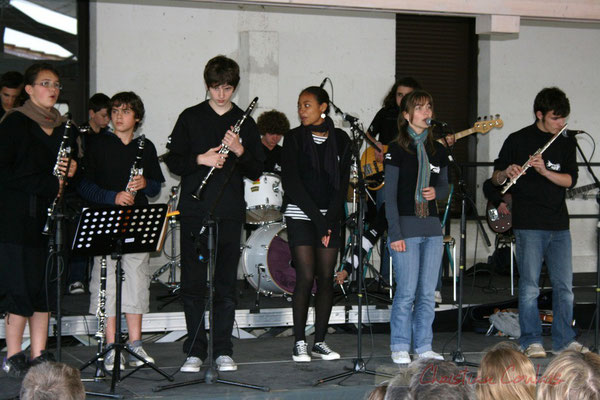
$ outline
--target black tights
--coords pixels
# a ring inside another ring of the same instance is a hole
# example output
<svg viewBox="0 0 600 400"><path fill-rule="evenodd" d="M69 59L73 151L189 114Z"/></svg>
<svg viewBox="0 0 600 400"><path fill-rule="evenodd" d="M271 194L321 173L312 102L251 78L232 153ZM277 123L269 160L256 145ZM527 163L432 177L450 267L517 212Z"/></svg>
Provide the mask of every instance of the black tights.
<svg viewBox="0 0 600 400"><path fill-rule="evenodd" d="M333 272L338 253L338 248L326 248L302 245L291 248L292 260L296 270L296 283L293 298L293 311L294 333L296 341L306 340L305 329L313 282L316 277L317 283L317 290L315 298L315 342L323 342L326 333L333 302Z"/></svg>

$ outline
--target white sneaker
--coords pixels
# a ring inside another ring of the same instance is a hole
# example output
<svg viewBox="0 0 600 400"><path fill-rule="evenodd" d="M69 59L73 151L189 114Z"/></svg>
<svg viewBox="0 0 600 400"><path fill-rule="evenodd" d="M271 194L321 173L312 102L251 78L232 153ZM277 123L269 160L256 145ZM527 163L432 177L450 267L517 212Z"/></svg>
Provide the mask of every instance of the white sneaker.
<svg viewBox="0 0 600 400"><path fill-rule="evenodd" d="M440 304L442 303L442 299L441 292L439 291L435 291L434 296L435 303Z"/></svg>
<svg viewBox="0 0 600 400"><path fill-rule="evenodd" d="M409 364L411 361L410 354L406 351L398 351L396 352L392 352L391 357L394 363L399 364Z"/></svg>
<svg viewBox="0 0 600 400"><path fill-rule="evenodd" d="M202 366L202 361L200 358L193 356L189 357L187 357L185 363L181 366L180 371L183 372L192 373L196 373L200 371L200 367Z"/></svg>
<svg viewBox="0 0 600 400"><path fill-rule="evenodd" d="M444 360L444 357L441 355L431 350L421 353L419 353L418 356L421 359L430 358L438 360Z"/></svg>
<svg viewBox="0 0 600 400"><path fill-rule="evenodd" d="M532 343L524 350L524 354L526 357L533 358L546 358L547 354L542 344L540 343Z"/></svg>
<svg viewBox="0 0 600 400"><path fill-rule="evenodd" d="M589 348L583 345L576 341L572 341L564 350L571 350L582 353L583 354L590 352Z"/></svg>
<svg viewBox="0 0 600 400"><path fill-rule="evenodd" d="M153 358L146 353L142 346L138 346L134 347L135 346L128 345L128 348L136 354L143 358L145 360L150 363L154 363L155 362ZM137 367L143 365L143 362L135 357L131 355L128 355L129 363L129 365L133 367Z"/></svg>
<svg viewBox="0 0 600 400"><path fill-rule="evenodd" d="M111 371L115 368L114 367L115 352L114 349L106 353L104 360L104 367L105 367L107 371ZM120 369L122 372L125 368L125 358L122 352L120 355Z"/></svg>
<svg viewBox="0 0 600 400"><path fill-rule="evenodd" d="M295 342L295 344L293 350L293 356L292 354L293 361L298 362L309 362L311 361L311 357L309 353L308 352L308 344L303 340Z"/></svg>
<svg viewBox="0 0 600 400"><path fill-rule="evenodd" d="M335 360L340 358L340 354L330 349L328 345L324 342L318 342L313 345L312 350L312 354L319 356L324 360Z"/></svg>
<svg viewBox="0 0 600 400"><path fill-rule="evenodd" d="M238 367L237 366L237 365L231 357L226 355L220 355L215 361L217 370L222 372L227 371L236 371Z"/></svg>

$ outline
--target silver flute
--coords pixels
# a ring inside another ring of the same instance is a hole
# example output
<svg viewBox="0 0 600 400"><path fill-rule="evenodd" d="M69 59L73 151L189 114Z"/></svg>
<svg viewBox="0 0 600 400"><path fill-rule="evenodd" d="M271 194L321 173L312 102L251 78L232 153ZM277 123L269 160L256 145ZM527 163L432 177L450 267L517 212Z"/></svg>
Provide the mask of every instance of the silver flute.
<svg viewBox="0 0 600 400"><path fill-rule="evenodd" d="M256 105L258 101L258 97L255 97L249 105L245 111L242 117L237 121L232 130L233 134L238 134L240 131L242 125L250 114L251 114ZM212 175L215 169L214 165L206 175L203 179L201 183L195 192L192 196L198 200L200 200L200 196L202 191L206 185L209 179ZM218 154L228 154L230 150L229 147L224 144L223 143L220 149L219 148Z"/></svg>
<svg viewBox="0 0 600 400"><path fill-rule="evenodd" d="M507 192L511 186L515 184L517 181L525 172L530 166L529 163L529 159L523 164L521 173L520 173L512 179L506 183L501 192L503 195ZM539 154L542 154L562 133L566 131L567 125L566 123L563 128L558 132L552 136L552 137L543 147L538 149L530 158Z"/></svg>
<svg viewBox="0 0 600 400"><path fill-rule="evenodd" d="M130 170L130 174L127 186L125 191L135 197L137 193L137 191L129 189L129 185L135 177L143 174L142 160L145 143L145 135L141 134L139 140L138 147L135 160L131 169Z"/></svg>
<svg viewBox="0 0 600 400"><path fill-rule="evenodd" d="M100 265L100 280L98 298L98 306L96 311L97 323L98 328L95 337L98 343L97 354L98 358L97 361L95 377L96 380L105 377L103 368L104 362L104 357L100 355L104 352L104 347L106 339L106 297L107 275L107 257L102 255Z"/></svg>

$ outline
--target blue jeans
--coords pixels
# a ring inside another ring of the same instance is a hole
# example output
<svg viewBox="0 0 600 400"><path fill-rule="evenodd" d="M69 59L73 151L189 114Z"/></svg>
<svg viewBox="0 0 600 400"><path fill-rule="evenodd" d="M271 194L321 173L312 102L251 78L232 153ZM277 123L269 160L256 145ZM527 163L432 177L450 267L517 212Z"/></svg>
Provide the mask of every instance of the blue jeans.
<svg viewBox="0 0 600 400"><path fill-rule="evenodd" d="M571 326L573 315L573 305L574 297L572 289L572 252L570 230L564 230L560 231L515 229L517 264L520 276L518 284L519 294L519 319L521 334L519 341L523 349L533 343L542 343L541 334L542 330L538 307L539 281L543 261L545 260L548 269L553 291L552 297L553 311L552 336L553 350L557 351L562 349L575 339L575 334Z"/></svg>
<svg viewBox="0 0 600 400"><path fill-rule="evenodd" d="M411 347L411 339L416 353L422 353L433 349L431 345L433 337L432 325L435 315L434 293L442 255L443 236L436 236L432 237L417 237L405 239L406 247L406 252L396 252L388 246L393 262L393 267L396 283L396 290L393 301L390 324L391 328L391 352L409 351Z"/></svg>

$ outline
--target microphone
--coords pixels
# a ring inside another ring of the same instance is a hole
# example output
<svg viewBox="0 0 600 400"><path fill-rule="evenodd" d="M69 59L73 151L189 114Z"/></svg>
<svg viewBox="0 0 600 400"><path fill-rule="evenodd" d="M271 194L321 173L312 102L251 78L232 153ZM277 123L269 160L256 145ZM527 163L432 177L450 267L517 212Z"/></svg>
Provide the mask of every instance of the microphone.
<svg viewBox="0 0 600 400"><path fill-rule="evenodd" d="M574 136L585 133L588 133L582 130L566 130L561 134L565 137L576 137Z"/></svg>
<svg viewBox="0 0 600 400"><path fill-rule="evenodd" d="M319 86L320 89L321 87L321 90L324 86L328 78L327 76L326 79L325 77Z"/></svg>
<svg viewBox="0 0 600 400"><path fill-rule="evenodd" d="M447 123L429 118L427 118L426 121L427 125L430 126L434 125L443 126L441 127L447 126Z"/></svg>

